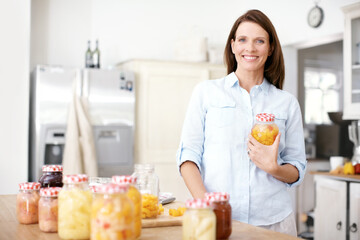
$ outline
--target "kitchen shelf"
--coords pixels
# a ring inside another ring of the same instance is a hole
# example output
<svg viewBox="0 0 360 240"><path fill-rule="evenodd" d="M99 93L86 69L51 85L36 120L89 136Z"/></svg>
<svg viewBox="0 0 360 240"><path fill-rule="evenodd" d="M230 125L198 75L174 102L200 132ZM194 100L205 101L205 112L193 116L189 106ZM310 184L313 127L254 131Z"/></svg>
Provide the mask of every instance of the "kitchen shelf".
<svg viewBox="0 0 360 240"><path fill-rule="evenodd" d="M320 175L325 176L336 179L341 180L355 182L360 182L360 175L354 175L336 174L332 174L328 172L324 172L310 171L309 173L313 175Z"/></svg>

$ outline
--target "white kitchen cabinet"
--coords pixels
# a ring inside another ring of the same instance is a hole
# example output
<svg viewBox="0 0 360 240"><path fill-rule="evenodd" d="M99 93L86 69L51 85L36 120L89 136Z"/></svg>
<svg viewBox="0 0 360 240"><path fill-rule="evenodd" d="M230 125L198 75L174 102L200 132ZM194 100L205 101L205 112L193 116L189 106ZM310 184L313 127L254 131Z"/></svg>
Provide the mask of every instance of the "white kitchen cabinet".
<svg viewBox="0 0 360 240"><path fill-rule="evenodd" d="M360 182L353 182L342 180L327 178L329 177L315 176L316 186L316 200L314 226L314 234L315 240L359 240L360 236L358 228L360 221L360 217L359 213L360 209Z"/></svg>
<svg viewBox="0 0 360 240"><path fill-rule="evenodd" d="M343 119L360 119L360 3L356 3L342 8L343 10L345 18L344 39L343 38L344 50L344 112Z"/></svg>
<svg viewBox="0 0 360 240"><path fill-rule="evenodd" d="M226 68L222 65L203 63L190 63L163 61L143 60L133 60L118 65L118 67L135 72L136 84L136 106L135 137L135 163L151 163L155 164L155 170L160 179L160 191L168 191L174 193L175 197L180 200L185 200L190 196L188 191L179 174L176 164L176 154L180 141L181 130L188 105L194 86L202 80L219 78L226 75Z"/></svg>
<svg viewBox="0 0 360 240"><path fill-rule="evenodd" d="M360 218L360 183L350 183L350 187L349 198L350 198L349 205L349 228L348 226L349 232L349 240L359 240L360 238L359 230Z"/></svg>

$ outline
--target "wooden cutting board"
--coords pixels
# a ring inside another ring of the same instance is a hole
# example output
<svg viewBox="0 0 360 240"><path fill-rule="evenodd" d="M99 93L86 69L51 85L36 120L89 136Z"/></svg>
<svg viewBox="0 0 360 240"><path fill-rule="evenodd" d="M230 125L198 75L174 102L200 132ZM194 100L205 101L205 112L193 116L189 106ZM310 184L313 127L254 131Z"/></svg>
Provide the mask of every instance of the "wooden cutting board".
<svg viewBox="0 0 360 240"><path fill-rule="evenodd" d="M142 228L164 227L171 226L181 226L182 224L183 217L182 216L176 217L170 216L169 213L169 209L176 209L179 207L185 207L185 203L175 201L175 202L168 204L164 205L164 213L153 219L142 219Z"/></svg>

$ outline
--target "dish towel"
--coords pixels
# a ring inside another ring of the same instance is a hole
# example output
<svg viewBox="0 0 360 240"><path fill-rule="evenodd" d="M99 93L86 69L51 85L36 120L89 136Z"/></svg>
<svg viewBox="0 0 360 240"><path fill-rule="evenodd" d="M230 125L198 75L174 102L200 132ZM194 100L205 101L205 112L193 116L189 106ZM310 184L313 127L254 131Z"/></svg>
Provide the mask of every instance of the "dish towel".
<svg viewBox="0 0 360 240"><path fill-rule="evenodd" d="M66 137L63 159L63 174L86 174L90 177L96 177L98 174L95 145L92 128L88 111L88 102L86 98L77 96L76 91L76 81L73 82L73 98L70 104L66 134L65 139Z"/></svg>

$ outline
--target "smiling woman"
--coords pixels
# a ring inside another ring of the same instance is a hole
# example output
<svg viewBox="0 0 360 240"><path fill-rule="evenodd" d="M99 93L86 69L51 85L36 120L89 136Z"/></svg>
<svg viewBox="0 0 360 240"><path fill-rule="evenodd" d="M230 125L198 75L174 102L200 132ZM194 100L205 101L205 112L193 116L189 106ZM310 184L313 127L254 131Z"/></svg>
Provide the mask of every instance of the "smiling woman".
<svg viewBox="0 0 360 240"><path fill-rule="evenodd" d="M301 114L297 98L282 90L284 78L284 63L281 47L274 27L269 19L260 10L250 10L236 20L230 32L225 49L224 58L227 67L228 75L219 79L201 82L195 87L184 122L180 146L177 153L177 162L184 181L194 198L203 198L206 192L224 192L229 193L233 219L296 236L295 216L292 212L291 201L287 187L299 185L304 177L306 162ZM250 134L254 118L259 113L271 114L279 128L279 134L275 134L275 142L270 145L265 145L259 142Z"/></svg>

